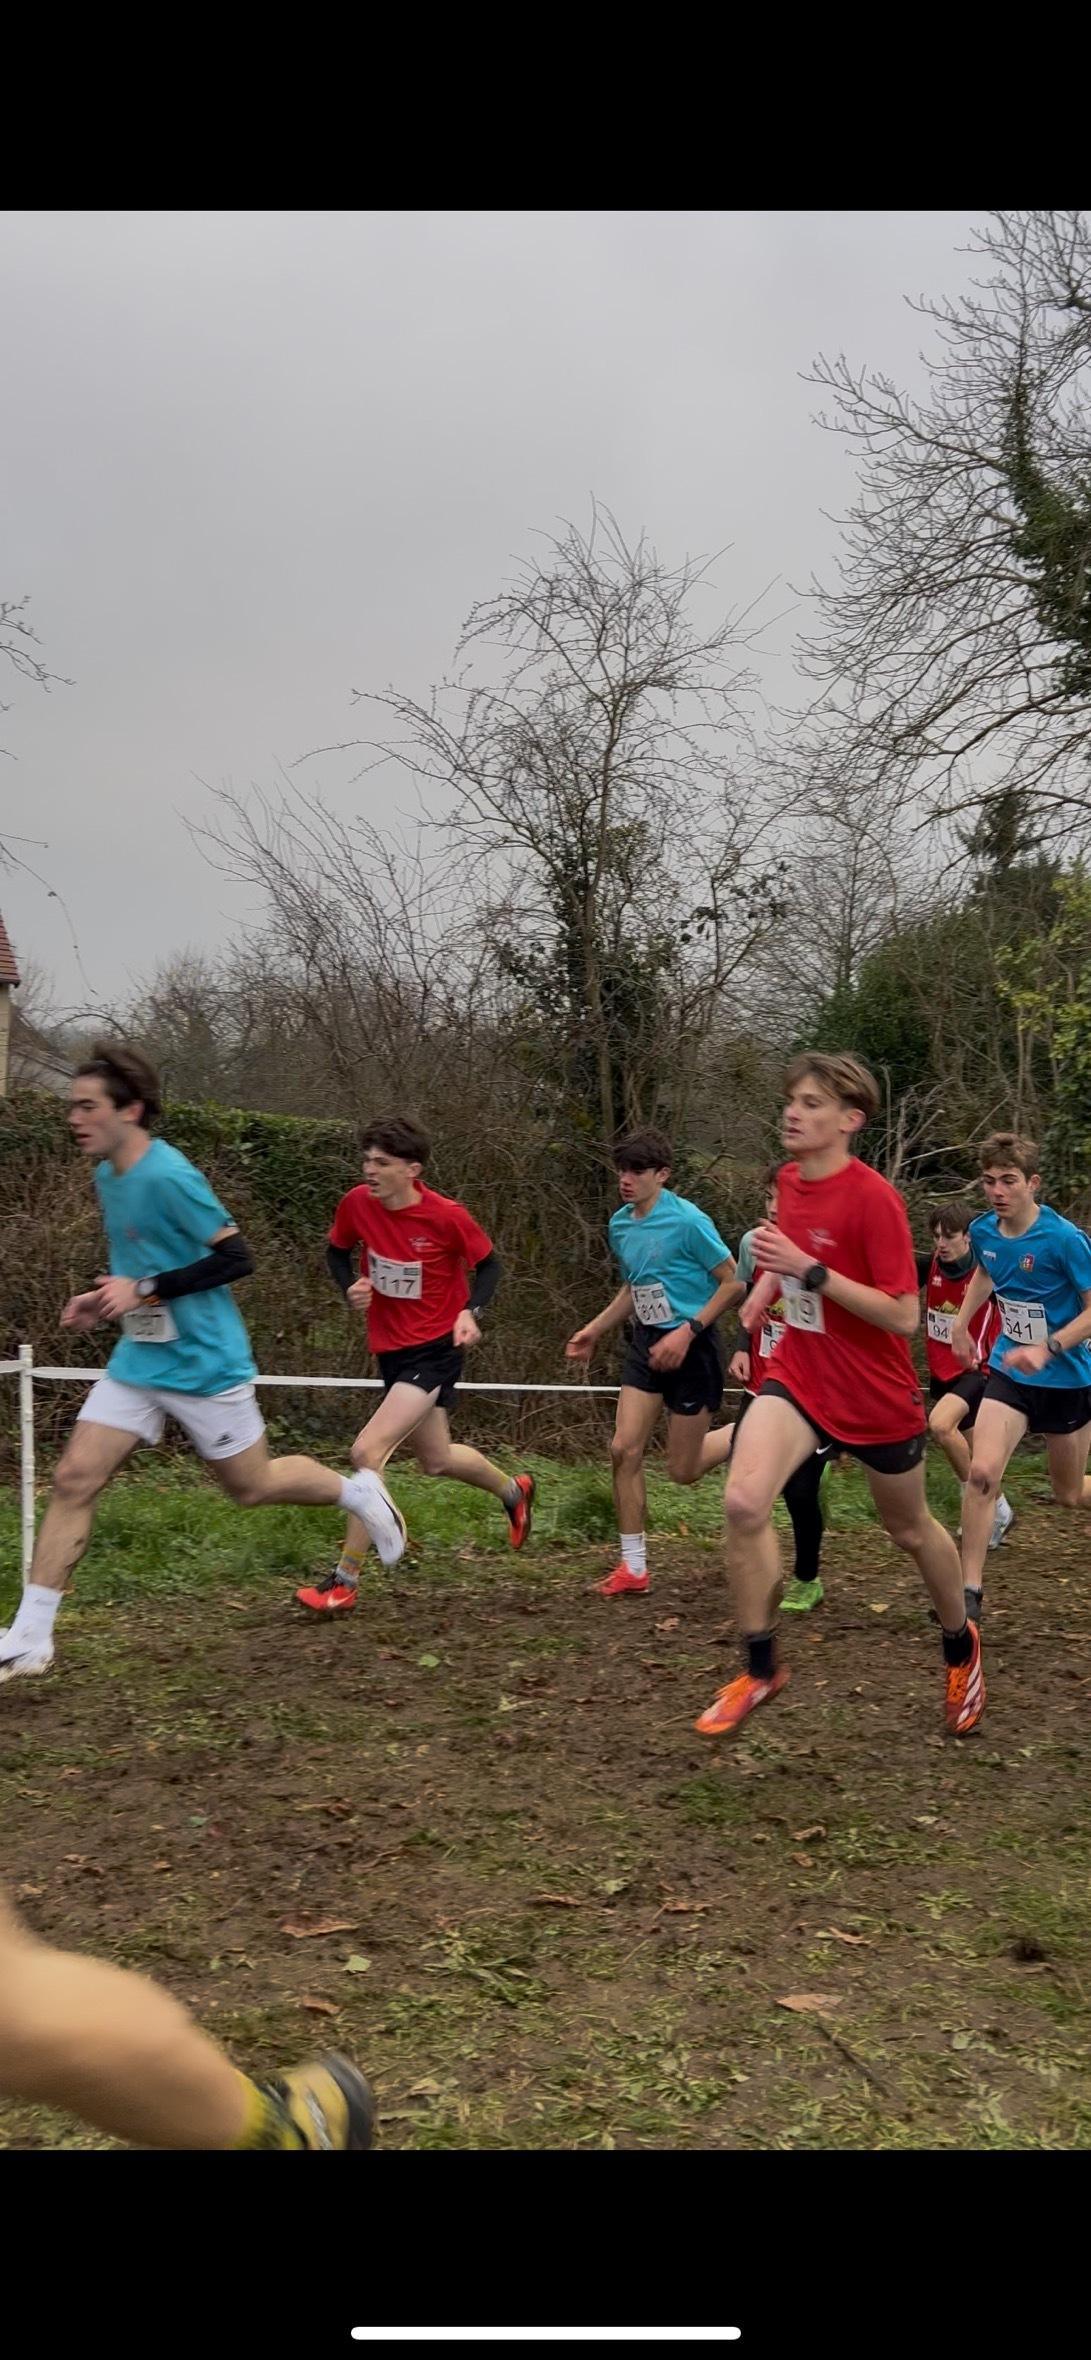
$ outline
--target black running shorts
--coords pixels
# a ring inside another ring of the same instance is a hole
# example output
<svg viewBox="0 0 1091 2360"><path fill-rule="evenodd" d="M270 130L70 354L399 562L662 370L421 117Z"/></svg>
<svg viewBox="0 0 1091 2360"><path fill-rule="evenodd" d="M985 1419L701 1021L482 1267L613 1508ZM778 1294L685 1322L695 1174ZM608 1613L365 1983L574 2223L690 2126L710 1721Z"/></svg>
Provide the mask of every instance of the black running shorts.
<svg viewBox="0 0 1091 2360"><path fill-rule="evenodd" d="M966 1371L955 1380L930 1379L929 1396L932 1405L950 1395L955 1395L966 1404L968 1415L962 1419L958 1430L965 1433L973 1428L987 1381L986 1372L978 1367Z"/></svg>
<svg viewBox="0 0 1091 2360"><path fill-rule="evenodd" d="M985 1385L983 1398L987 1401L997 1401L1027 1417L1029 1432L1041 1435L1074 1433L1091 1423L1091 1387L1040 1386L1017 1381L991 1369Z"/></svg>
<svg viewBox="0 0 1091 2360"><path fill-rule="evenodd" d="M621 1385L660 1396L671 1415L688 1416L719 1410L724 1389L725 1352L715 1327L694 1338L679 1368L662 1370L652 1366L649 1357L651 1346L669 1331L635 1322L621 1375Z"/></svg>
<svg viewBox="0 0 1091 2360"><path fill-rule="evenodd" d="M919 1465L924 1455L927 1438L926 1428L904 1439L884 1442L857 1442L834 1436L818 1425L811 1415L779 1380L769 1377L762 1388L762 1394L788 1401L816 1434L816 1448L831 1447L855 1458L866 1467L879 1474L896 1475L908 1472Z"/></svg>
<svg viewBox="0 0 1091 2360"><path fill-rule="evenodd" d="M427 1394L438 1392L438 1399L434 1406L446 1409L452 1404L461 1375L464 1356L462 1350L454 1346L452 1331L427 1343L378 1354L378 1364L385 1395L396 1384L407 1384Z"/></svg>

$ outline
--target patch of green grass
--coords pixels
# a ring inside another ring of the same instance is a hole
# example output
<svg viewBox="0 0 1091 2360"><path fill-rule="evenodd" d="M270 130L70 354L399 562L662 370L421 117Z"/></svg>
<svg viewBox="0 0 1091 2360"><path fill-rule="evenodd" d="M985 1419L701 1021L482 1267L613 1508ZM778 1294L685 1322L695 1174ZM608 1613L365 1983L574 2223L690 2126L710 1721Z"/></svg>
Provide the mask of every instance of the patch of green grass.
<svg viewBox="0 0 1091 2360"><path fill-rule="evenodd" d="M697 1775L686 1781L675 1791L674 1800L681 1817L691 1826L706 1827L736 1826L746 1823L752 1814L752 1807L744 1791L738 1786L712 1773Z"/></svg>

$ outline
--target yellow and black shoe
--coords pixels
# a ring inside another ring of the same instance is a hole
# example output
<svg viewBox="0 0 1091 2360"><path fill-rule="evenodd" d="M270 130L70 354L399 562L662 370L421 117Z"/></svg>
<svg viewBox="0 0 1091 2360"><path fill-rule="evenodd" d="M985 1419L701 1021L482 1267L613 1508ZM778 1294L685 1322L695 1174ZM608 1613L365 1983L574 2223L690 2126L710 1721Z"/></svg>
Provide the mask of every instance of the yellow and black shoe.
<svg viewBox="0 0 1091 2360"><path fill-rule="evenodd" d="M363 2152L373 2147L377 2109L374 2095L364 2075L344 2056L332 2054L287 2070L272 2081L258 2085L269 2108L269 2135L254 2144Z"/></svg>

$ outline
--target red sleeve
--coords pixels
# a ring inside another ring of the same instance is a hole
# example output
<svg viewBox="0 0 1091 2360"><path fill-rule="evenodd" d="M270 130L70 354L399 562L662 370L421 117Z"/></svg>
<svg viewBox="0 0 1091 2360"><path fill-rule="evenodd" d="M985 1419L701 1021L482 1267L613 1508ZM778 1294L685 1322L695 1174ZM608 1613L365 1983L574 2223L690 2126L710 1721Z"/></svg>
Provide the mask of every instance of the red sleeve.
<svg viewBox="0 0 1091 2360"><path fill-rule="evenodd" d="M868 1283L891 1296L918 1293L916 1258L907 1211L901 1196L891 1187L885 1186L870 1192L864 1207L866 1227L864 1243L869 1272Z"/></svg>
<svg viewBox="0 0 1091 2360"><path fill-rule="evenodd" d="M328 1236L328 1243L341 1250L351 1250L361 1242L361 1230L355 1216L355 1206L359 1190L352 1190L342 1198L337 1208Z"/></svg>
<svg viewBox="0 0 1091 2360"><path fill-rule="evenodd" d="M492 1241L465 1207L455 1201L451 1208L454 1243L469 1267L476 1267L493 1252Z"/></svg>

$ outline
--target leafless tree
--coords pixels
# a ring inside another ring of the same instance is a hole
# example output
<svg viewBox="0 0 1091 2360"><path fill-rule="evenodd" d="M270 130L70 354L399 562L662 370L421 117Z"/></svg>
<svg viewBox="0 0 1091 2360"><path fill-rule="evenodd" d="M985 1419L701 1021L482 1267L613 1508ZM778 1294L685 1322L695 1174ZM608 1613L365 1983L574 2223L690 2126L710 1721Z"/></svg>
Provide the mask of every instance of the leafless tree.
<svg viewBox="0 0 1091 2360"><path fill-rule="evenodd" d="M812 586L819 602L819 624L804 646L804 662L824 691L811 725L823 743L839 734L846 759L869 779L877 810L888 812L912 803L920 815L964 815L1013 785L1034 806L1042 833L1064 839L1091 823L1091 224L1081 211L995 212L973 244L985 273L959 301L921 300L915 307L936 333L926 398L913 400L888 376L838 358L818 360L812 380L831 398L820 423L844 437L860 462L860 492L844 525L838 579L832 587Z"/></svg>

